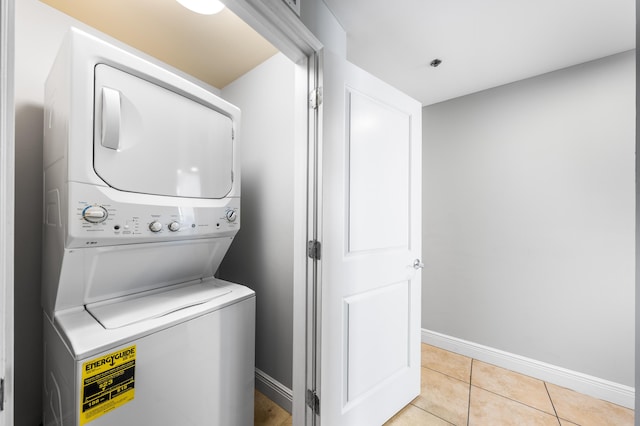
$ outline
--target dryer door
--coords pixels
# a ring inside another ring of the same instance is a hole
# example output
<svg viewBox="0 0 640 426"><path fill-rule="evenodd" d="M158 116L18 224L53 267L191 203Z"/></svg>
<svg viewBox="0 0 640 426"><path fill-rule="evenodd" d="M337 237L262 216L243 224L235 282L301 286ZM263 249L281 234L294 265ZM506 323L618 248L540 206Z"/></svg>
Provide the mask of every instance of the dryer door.
<svg viewBox="0 0 640 426"><path fill-rule="evenodd" d="M109 186L123 191L170 196L208 198L222 198L231 191L233 178L233 124L231 118L201 103L133 75L104 64L99 64L95 67L94 124L94 170Z"/></svg>

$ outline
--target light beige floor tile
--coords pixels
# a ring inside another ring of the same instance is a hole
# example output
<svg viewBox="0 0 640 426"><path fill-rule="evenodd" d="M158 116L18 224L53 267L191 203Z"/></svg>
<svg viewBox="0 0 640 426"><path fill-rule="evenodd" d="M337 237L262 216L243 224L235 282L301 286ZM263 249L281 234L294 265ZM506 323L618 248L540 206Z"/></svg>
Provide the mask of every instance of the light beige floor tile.
<svg viewBox="0 0 640 426"><path fill-rule="evenodd" d="M560 421L560 425L563 426L580 426L576 424L568 421L567 420L559 419Z"/></svg>
<svg viewBox="0 0 640 426"><path fill-rule="evenodd" d="M520 403L482 389L472 386L471 391L469 421L468 426L483 426L490 425L511 426L509 425L518 426L524 425L533 426L558 426L559 423L556 417Z"/></svg>
<svg viewBox="0 0 640 426"><path fill-rule="evenodd" d="M543 381L498 367L480 361L474 360L472 366L472 377L471 381L472 385L476 386L500 395L517 401L546 412L555 416L555 412Z"/></svg>
<svg viewBox="0 0 640 426"><path fill-rule="evenodd" d="M441 373L426 368L422 368L421 383L421 395L413 400L412 404L441 418L456 425L466 425L468 412L469 390L469 384L463 382Z"/></svg>
<svg viewBox="0 0 640 426"><path fill-rule="evenodd" d="M384 424L384 426L416 426L418 425L423 426L450 426L451 424L413 405L410 404Z"/></svg>
<svg viewBox="0 0 640 426"><path fill-rule="evenodd" d="M634 411L629 409L585 395L552 384L546 383L550 396L559 418L584 426L603 426L607 425L624 426L632 426L634 423Z"/></svg>
<svg viewBox="0 0 640 426"><path fill-rule="evenodd" d="M442 373L457 379L469 383L471 370L471 358L457 354L432 346L423 344L423 349L421 353L422 357L422 366Z"/></svg>
<svg viewBox="0 0 640 426"><path fill-rule="evenodd" d="M255 391L254 396L255 400L254 405L254 425L258 426L280 426L284 424L290 416L288 412L276 404L259 391Z"/></svg>

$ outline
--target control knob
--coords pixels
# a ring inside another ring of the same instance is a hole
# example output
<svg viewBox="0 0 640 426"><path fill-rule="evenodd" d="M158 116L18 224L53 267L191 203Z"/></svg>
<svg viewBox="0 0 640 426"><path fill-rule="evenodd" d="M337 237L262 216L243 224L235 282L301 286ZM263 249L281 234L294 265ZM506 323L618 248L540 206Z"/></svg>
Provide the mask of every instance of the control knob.
<svg viewBox="0 0 640 426"><path fill-rule="evenodd" d="M168 226L168 229L173 232L175 232L179 230L180 228L180 223L176 221L172 221Z"/></svg>
<svg viewBox="0 0 640 426"><path fill-rule="evenodd" d="M149 224L149 228L152 232L156 233L161 231L163 226L160 222L156 221L154 221Z"/></svg>
<svg viewBox="0 0 640 426"><path fill-rule="evenodd" d="M101 206L97 206L89 206L84 209L82 213L83 219L91 223L99 223L103 222L107 219L108 215L107 210Z"/></svg>
<svg viewBox="0 0 640 426"><path fill-rule="evenodd" d="M230 210L227 210L225 214L225 217L228 222L234 222L237 218L237 214L236 210Z"/></svg>

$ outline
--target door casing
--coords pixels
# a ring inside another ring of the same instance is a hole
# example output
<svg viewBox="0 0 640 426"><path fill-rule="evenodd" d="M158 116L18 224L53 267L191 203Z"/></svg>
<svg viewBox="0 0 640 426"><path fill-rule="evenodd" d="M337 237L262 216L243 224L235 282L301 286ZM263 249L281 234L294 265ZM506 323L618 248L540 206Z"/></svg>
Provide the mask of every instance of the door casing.
<svg viewBox="0 0 640 426"><path fill-rule="evenodd" d="M0 377L3 381L3 390L0 403L3 409L0 413L0 426L8 426L14 423L13 397L14 369L14 358L13 354L14 342L14 261L13 251L14 245L14 146L15 123L14 103L14 0L2 0L0 4Z"/></svg>

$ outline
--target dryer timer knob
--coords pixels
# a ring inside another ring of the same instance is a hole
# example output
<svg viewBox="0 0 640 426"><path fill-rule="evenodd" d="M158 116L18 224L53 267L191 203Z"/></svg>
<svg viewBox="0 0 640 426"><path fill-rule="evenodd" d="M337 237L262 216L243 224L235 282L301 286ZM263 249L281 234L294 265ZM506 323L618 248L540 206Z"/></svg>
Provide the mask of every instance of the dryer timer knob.
<svg viewBox="0 0 640 426"><path fill-rule="evenodd" d="M82 212L82 216L85 221L92 223L99 223L103 222L107 219L108 215L107 210L101 206L93 206L89 206L85 208Z"/></svg>
<svg viewBox="0 0 640 426"><path fill-rule="evenodd" d="M225 217L228 222L232 222L236 221L237 217L237 213L236 210L227 210L225 214Z"/></svg>

